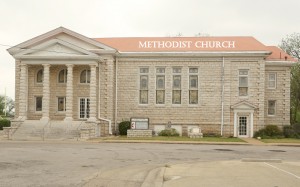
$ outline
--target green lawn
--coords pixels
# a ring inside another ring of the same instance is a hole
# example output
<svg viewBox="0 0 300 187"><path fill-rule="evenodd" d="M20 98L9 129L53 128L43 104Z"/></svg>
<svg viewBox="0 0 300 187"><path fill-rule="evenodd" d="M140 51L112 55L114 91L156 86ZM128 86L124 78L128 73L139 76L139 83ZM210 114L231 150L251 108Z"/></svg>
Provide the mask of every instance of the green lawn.
<svg viewBox="0 0 300 187"><path fill-rule="evenodd" d="M264 142L265 143L300 143L300 139L288 138L284 138L280 139L261 139L260 141Z"/></svg>
<svg viewBox="0 0 300 187"><path fill-rule="evenodd" d="M153 141L189 141L206 142L244 142L244 141L238 138L234 138L216 137L210 137L198 138L180 137L173 137L157 136L149 138L127 138L127 136L117 136L119 137L101 138L101 140L139 140L148 141L146 140Z"/></svg>

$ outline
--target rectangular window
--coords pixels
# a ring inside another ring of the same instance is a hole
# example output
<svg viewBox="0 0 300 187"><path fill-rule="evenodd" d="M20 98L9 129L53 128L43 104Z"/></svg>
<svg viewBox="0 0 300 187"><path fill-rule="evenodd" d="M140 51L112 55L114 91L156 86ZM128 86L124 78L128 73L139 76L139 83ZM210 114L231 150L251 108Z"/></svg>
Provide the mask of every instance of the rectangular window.
<svg viewBox="0 0 300 187"><path fill-rule="evenodd" d="M141 104L148 104L148 80L149 82L148 78L149 68L140 68L140 85L139 102Z"/></svg>
<svg viewBox="0 0 300 187"><path fill-rule="evenodd" d="M58 97L58 101L57 110L60 111L66 111L66 97Z"/></svg>
<svg viewBox="0 0 300 187"><path fill-rule="evenodd" d="M268 103L268 115L270 115L274 116L276 112L276 101L274 100L269 100Z"/></svg>
<svg viewBox="0 0 300 187"><path fill-rule="evenodd" d="M173 76L172 93L172 104L181 104L181 68L177 67L174 67L173 70Z"/></svg>
<svg viewBox="0 0 300 187"><path fill-rule="evenodd" d="M35 106L36 110L37 111L42 111L42 97L35 97L36 107Z"/></svg>
<svg viewBox="0 0 300 187"><path fill-rule="evenodd" d="M157 73L156 78L156 104L164 104L165 102L165 68L157 68L156 71L156 75Z"/></svg>
<svg viewBox="0 0 300 187"><path fill-rule="evenodd" d="M248 70L239 70L239 96L248 96Z"/></svg>
<svg viewBox="0 0 300 187"><path fill-rule="evenodd" d="M80 103L79 114L79 118L84 119L85 119L89 118L90 106L90 99L88 98L80 98Z"/></svg>
<svg viewBox="0 0 300 187"><path fill-rule="evenodd" d="M189 68L189 104L198 104L198 68Z"/></svg>
<svg viewBox="0 0 300 187"><path fill-rule="evenodd" d="M276 73L269 73L268 76L268 88L275 89L276 87Z"/></svg>

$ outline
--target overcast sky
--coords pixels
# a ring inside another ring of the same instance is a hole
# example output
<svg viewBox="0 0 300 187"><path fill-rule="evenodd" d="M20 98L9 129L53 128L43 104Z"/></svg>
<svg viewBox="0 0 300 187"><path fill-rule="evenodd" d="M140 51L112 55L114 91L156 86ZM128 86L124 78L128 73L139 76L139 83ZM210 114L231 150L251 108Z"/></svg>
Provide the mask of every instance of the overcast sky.
<svg viewBox="0 0 300 187"><path fill-rule="evenodd" d="M14 99L14 59L10 56L6 50L9 46L13 46L39 35L61 26L65 27L83 35L93 38L100 37L145 36L165 36L174 35L181 33L185 36L193 36L198 33L204 33L213 36L253 36L266 45L278 45L283 37L289 34L296 32L300 32L299 0L0 0L0 95L4 95L5 87L8 96Z"/></svg>

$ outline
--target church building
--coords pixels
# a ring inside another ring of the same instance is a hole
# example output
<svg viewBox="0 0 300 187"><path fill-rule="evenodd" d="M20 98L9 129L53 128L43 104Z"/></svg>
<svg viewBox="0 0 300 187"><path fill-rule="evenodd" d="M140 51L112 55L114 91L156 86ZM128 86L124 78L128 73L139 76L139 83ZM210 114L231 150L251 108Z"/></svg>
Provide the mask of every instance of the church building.
<svg viewBox="0 0 300 187"><path fill-rule="evenodd" d="M125 120L137 121L135 129L151 129L156 134L168 125L176 130L184 137L192 127L200 127L203 133L239 137L252 137L254 132L269 124L281 126L290 125L290 68L296 62L293 58L280 49L274 46L266 46L252 37L245 36L205 37L135 37L113 38L90 38L65 28L61 27L26 41L7 50L15 58L15 108L16 118L21 126L31 123L39 124L43 126L48 124L67 125L77 125L78 129L88 127L93 129L92 137L97 136L106 136L118 132L118 124Z"/></svg>

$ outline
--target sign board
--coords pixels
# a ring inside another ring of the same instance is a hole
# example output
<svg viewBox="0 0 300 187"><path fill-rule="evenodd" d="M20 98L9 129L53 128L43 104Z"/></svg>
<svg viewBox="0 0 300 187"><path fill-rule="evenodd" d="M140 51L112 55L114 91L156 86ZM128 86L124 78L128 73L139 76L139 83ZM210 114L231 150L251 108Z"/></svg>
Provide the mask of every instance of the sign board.
<svg viewBox="0 0 300 187"><path fill-rule="evenodd" d="M134 126L134 129L141 129L142 130L149 129L149 118L131 118L131 129L133 129L132 127Z"/></svg>

